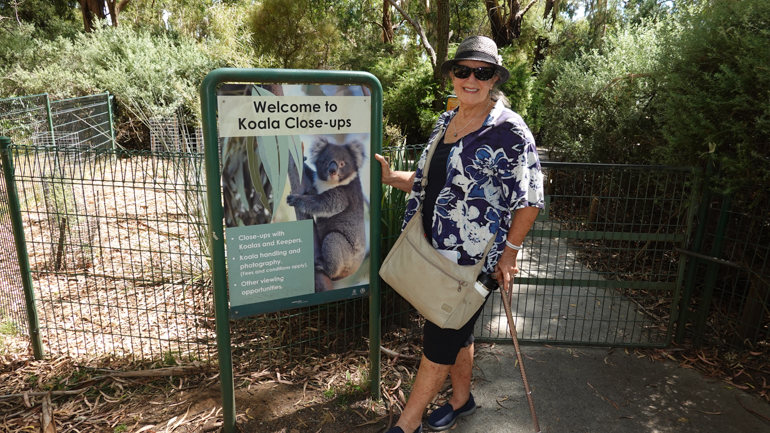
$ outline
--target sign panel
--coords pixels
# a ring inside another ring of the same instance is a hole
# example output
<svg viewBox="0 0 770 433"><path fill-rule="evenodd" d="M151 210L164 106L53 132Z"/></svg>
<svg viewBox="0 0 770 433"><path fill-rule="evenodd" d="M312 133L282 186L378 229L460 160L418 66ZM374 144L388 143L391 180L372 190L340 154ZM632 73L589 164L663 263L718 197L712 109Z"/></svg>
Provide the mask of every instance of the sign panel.
<svg viewBox="0 0 770 433"><path fill-rule="evenodd" d="M228 282L231 316L236 318L289 308L367 295L370 275L370 213L371 97L366 87L358 85L227 84L220 87L217 97Z"/></svg>
<svg viewBox="0 0 770 433"><path fill-rule="evenodd" d="M445 103L445 111L449 111L453 110L459 106L459 99L454 95L450 95L445 98L446 105Z"/></svg>
<svg viewBox="0 0 770 433"><path fill-rule="evenodd" d="M370 97L322 96L272 96L266 95L255 97L231 96L219 96L218 101L220 117L220 135L231 137L254 136L356 133L370 133L370 107L371 101Z"/></svg>
<svg viewBox="0 0 770 433"><path fill-rule="evenodd" d="M248 304L255 298L262 300L272 300L311 293L314 285L313 234L313 225L311 220L304 220L293 223L278 223L244 227L231 227L226 230L231 306Z"/></svg>

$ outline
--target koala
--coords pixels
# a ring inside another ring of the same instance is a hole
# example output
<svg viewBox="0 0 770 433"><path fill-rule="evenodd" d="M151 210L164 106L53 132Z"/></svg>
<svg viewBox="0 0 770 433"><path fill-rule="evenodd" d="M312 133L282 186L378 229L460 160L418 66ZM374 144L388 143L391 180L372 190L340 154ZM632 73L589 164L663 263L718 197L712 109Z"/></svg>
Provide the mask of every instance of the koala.
<svg viewBox="0 0 770 433"><path fill-rule="evenodd" d="M323 137L313 144L310 150L310 160L315 167L315 172L305 165L305 173L312 177L312 188L307 188L304 194L292 194L287 197L287 203L295 208L298 214L312 216L314 221L317 250L315 260L316 280L319 273L335 282L356 272L364 260L366 242L364 211L365 200L359 175L365 157L363 144L357 141L341 144L333 143ZM331 289L330 284L321 284L321 289L317 281L316 292Z"/></svg>

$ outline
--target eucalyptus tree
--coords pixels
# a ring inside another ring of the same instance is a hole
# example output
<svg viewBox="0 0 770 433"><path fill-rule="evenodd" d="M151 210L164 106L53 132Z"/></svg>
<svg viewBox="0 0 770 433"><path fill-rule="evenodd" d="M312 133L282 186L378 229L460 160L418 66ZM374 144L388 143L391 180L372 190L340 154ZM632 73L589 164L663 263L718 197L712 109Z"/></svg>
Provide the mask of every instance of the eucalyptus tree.
<svg viewBox="0 0 770 433"><path fill-rule="evenodd" d="M521 35L521 29L523 17L539 0L530 0L523 2L520 0L484 0L490 22L492 38L500 48L509 45Z"/></svg>
<svg viewBox="0 0 770 433"><path fill-rule="evenodd" d="M130 0L78 0L82 14L85 31L90 32L93 30L96 20L101 20L106 22L109 16L109 22L113 27L118 27L118 17L120 13L130 2Z"/></svg>
<svg viewBox="0 0 770 433"><path fill-rule="evenodd" d="M263 0L260 4L255 6L249 18L254 47L257 53L272 56L281 68L319 68L328 67L329 62L339 45L340 36L332 15L321 16L312 13L312 0Z"/></svg>

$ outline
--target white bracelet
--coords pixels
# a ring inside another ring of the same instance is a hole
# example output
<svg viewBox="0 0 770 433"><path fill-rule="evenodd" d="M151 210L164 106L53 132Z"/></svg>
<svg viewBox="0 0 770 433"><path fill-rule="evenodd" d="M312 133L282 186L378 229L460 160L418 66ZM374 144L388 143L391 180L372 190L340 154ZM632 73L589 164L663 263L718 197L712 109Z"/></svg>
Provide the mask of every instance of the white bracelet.
<svg viewBox="0 0 770 433"><path fill-rule="evenodd" d="M505 242L507 246L514 250L519 251L520 251L523 249L523 245L518 245L518 246L513 244L507 240Z"/></svg>

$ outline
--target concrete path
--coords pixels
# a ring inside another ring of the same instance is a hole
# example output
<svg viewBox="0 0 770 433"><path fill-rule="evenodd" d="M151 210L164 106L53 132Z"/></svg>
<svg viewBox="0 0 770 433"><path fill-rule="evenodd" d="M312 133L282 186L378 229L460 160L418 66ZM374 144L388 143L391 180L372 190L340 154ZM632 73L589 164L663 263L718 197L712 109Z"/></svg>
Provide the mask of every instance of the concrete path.
<svg viewBox="0 0 770 433"><path fill-rule="evenodd" d="M770 404L721 382L706 379L695 370L680 368L673 362L653 362L647 357L640 357L631 350L578 347L522 346L525 367L542 432L565 433L569 432L686 433L770 432L770 422L752 413L748 409L770 419ZM535 431L513 346L478 344L473 393L480 408L474 415L460 420L453 433L497 432L523 433Z"/></svg>
<svg viewBox="0 0 770 433"><path fill-rule="evenodd" d="M566 286L514 284L512 307L513 316L520 340L532 340L602 345L665 343L665 334L661 332L661 322L643 312L636 303L622 296L615 289L596 287L581 287L576 284ZM564 238L536 238L528 237L519 260L520 277L559 279L580 282L602 280L602 276L584 266ZM500 295L495 292L487 303L473 333L479 339L508 339L507 320ZM553 223L547 222L536 222L536 229L543 229Z"/></svg>

